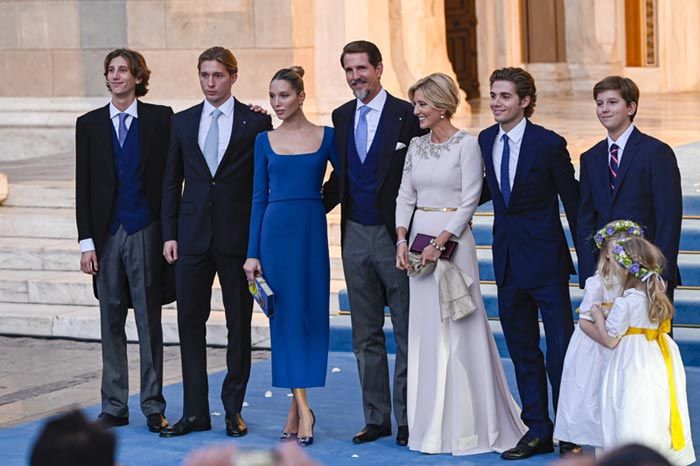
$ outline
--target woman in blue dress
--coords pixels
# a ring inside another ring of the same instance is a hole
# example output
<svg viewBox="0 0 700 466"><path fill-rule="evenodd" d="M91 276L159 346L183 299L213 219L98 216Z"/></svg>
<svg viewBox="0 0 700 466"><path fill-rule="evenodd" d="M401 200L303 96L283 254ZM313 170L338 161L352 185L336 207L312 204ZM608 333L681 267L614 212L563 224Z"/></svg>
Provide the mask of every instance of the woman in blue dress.
<svg viewBox="0 0 700 466"><path fill-rule="evenodd" d="M330 270L326 217L321 195L321 187L328 163L335 161L333 128L316 125L308 121L301 108L305 97L302 78L304 70L298 67L279 70L272 79L269 93L271 106L282 123L276 130L258 134L255 145L254 185L248 254L244 268L249 281L262 273L275 295L275 311L270 320L272 375L272 386L291 388L293 396L281 437L285 440L296 440L302 447L313 444L313 427L315 419L307 401L306 388L324 386L328 359Z"/></svg>

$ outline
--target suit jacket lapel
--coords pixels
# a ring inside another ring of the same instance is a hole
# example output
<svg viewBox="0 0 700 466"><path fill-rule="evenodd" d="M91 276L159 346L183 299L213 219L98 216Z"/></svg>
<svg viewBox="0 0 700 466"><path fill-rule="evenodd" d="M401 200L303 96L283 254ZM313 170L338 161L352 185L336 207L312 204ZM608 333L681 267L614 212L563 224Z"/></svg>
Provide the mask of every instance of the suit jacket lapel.
<svg viewBox="0 0 700 466"><path fill-rule="evenodd" d="M487 180L490 186L497 188L492 193L492 199L494 202L499 201L505 209L505 205L495 173L493 161L493 146L499 129L498 125L494 125L487 129L483 138L485 145L482 155L484 161Z"/></svg>
<svg viewBox="0 0 700 466"><path fill-rule="evenodd" d="M108 176L112 179L115 179L114 155L113 144L113 127L109 113L109 104L101 109L98 126L98 133L95 139L95 144L99 146L96 152L106 168Z"/></svg>
<svg viewBox="0 0 700 466"><path fill-rule="evenodd" d="M610 184L610 180L608 156L608 150L607 139L598 143L595 147L592 154L593 159L592 161L594 169L590 176L595 179L594 183L597 185L597 189L603 196L608 204L608 208L611 207L612 195Z"/></svg>
<svg viewBox="0 0 700 466"><path fill-rule="evenodd" d="M147 163L150 152L151 141L154 140L152 136L155 130L155 121L148 107L144 106L139 100L137 103L138 121L139 119L140 148L139 174L142 174Z"/></svg>
<svg viewBox="0 0 700 466"><path fill-rule="evenodd" d="M518 193L522 188L530 172L536 157L536 152L535 148L541 136L540 131L528 120L527 120L523 138L521 142L516 171L511 194L511 200L517 197Z"/></svg>
<svg viewBox="0 0 700 466"><path fill-rule="evenodd" d="M233 124L228 146L218 166L215 176L218 174L224 164L229 162L232 157L236 147L240 147L244 140L247 127L247 120L249 116L249 109L234 98Z"/></svg>
<svg viewBox="0 0 700 466"><path fill-rule="evenodd" d="M347 169L347 148L349 135L351 130L354 130L354 115L357 105L355 99L353 103L342 109L339 118L342 123L335 130L339 158L342 173L346 173Z"/></svg>
<svg viewBox="0 0 700 466"><path fill-rule="evenodd" d="M641 140L641 132L635 127L626 144L623 153L618 175L615 186L615 189L612 193L612 202L614 202L620 189L622 184L631 164L639 149L639 144Z"/></svg>
<svg viewBox="0 0 700 466"><path fill-rule="evenodd" d="M396 111L396 106L394 101L394 97L387 93L387 98L379 123L381 127L382 139L378 141L381 145L379 153L380 157L378 163L377 175L378 186L381 187L391 164L391 157L393 156L396 144L399 139L401 129L403 122L403 115Z"/></svg>
<svg viewBox="0 0 700 466"><path fill-rule="evenodd" d="M204 156L198 142L199 136L199 129L203 108L203 102L192 108L189 114L189 120L190 118L189 126L191 131L189 135L190 139L189 143L195 148L195 158L202 168L208 173L210 173Z"/></svg>

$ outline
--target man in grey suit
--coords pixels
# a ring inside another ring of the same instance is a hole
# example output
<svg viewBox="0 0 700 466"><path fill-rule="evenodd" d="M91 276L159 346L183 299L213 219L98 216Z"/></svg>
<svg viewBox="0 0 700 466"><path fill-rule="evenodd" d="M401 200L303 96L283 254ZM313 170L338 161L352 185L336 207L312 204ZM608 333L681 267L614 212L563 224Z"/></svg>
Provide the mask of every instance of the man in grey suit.
<svg viewBox="0 0 700 466"><path fill-rule="evenodd" d="M103 426L114 427L128 424L128 373L125 325L128 307L133 307L139 339L141 378L141 409L146 416L148 429L157 433L167 425L164 415L165 403L162 392L163 351L162 346L161 303L174 301L174 277L172 268L167 267L160 253L162 248L160 218L161 194L170 130L171 107L142 103L137 98L147 94L150 72L142 55L130 49L116 49L108 54L104 61L104 75L112 95L111 102L78 118L76 125L76 219L81 252L81 271L91 275L100 307L103 371L101 391L102 397L102 412L98 419Z"/></svg>
<svg viewBox="0 0 700 466"><path fill-rule="evenodd" d="M410 103L393 97L382 88L380 81L383 70L381 53L374 43L357 40L346 45L341 55L341 63L355 98L333 111L332 118L335 129L339 164L324 187L324 201L327 211L341 203L342 256L351 309L353 348L357 359L366 427L353 437L353 443L366 443L391 434L391 401L387 355L384 330L384 305L389 304L396 345L393 402L394 413L398 428L396 443L404 447L408 442L406 399L407 344L409 297L408 280L405 273L396 268L395 257L396 246L395 217L396 199L401 180L407 147L413 137L423 134Z"/></svg>

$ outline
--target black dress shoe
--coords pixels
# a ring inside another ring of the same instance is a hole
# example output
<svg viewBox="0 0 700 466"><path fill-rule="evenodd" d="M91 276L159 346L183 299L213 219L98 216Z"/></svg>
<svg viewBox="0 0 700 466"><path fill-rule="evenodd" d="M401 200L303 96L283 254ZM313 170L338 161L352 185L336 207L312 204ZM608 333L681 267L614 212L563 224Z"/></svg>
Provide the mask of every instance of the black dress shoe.
<svg viewBox="0 0 700 466"><path fill-rule="evenodd" d="M374 441L382 437L391 436L391 426L381 426L374 424L367 424L363 430L356 434L353 438L353 443L358 444L370 442Z"/></svg>
<svg viewBox="0 0 700 466"><path fill-rule="evenodd" d="M542 454L554 452L552 441L550 440L546 441L537 437L534 437L528 440L523 437L514 448L504 451L501 455L501 459L512 460L516 460L528 458L536 454Z"/></svg>
<svg viewBox="0 0 700 466"><path fill-rule="evenodd" d="M408 426L399 426L398 429L396 437L396 444L400 446L407 446L408 444L409 435Z"/></svg>
<svg viewBox="0 0 700 466"><path fill-rule="evenodd" d="M563 441L559 441L559 451L560 457L565 458L583 455L583 450L581 446L577 444L569 442Z"/></svg>
<svg viewBox="0 0 700 466"><path fill-rule="evenodd" d="M158 433L168 426L168 423L165 417L160 413L152 413L147 416L147 426L149 431L153 432Z"/></svg>
<svg viewBox="0 0 700 466"><path fill-rule="evenodd" d="M226 426L226 435L232 437L240 437L245 436L248 432L247 426L240 413L236 413L232 415L227 415L225 420Z"/></svg>
<svg viewBox="0 0 700 466"><path fill-rule="evenodd" d="M119 417L106 413L101 413L98 417L97 424L106 429L116 427L124 426L129 424L129 420L128 417Z"/></svg>
<svg viewBox="0 0 700 466"><path fill-rule="evenodd" d="M180 419L176 424L165 427L160 432L160 437L170 437L183 436L193 432L206 431L211 430L211 423L209 418L202 418L190 417Z"/></svg>

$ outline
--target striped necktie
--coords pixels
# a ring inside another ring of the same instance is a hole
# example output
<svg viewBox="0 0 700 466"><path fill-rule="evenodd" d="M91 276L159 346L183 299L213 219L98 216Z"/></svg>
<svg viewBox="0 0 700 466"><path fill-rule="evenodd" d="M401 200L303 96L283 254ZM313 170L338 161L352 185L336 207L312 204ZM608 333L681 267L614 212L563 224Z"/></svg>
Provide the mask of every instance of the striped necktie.
<svg viewBox="0 0 700 466"><path fill-rule="evenodd" d="M611 190L614 191L616 186L619 169L619 146L615 144L611 144L609 151L610 151L609 164L611 185Z"/></svg>

